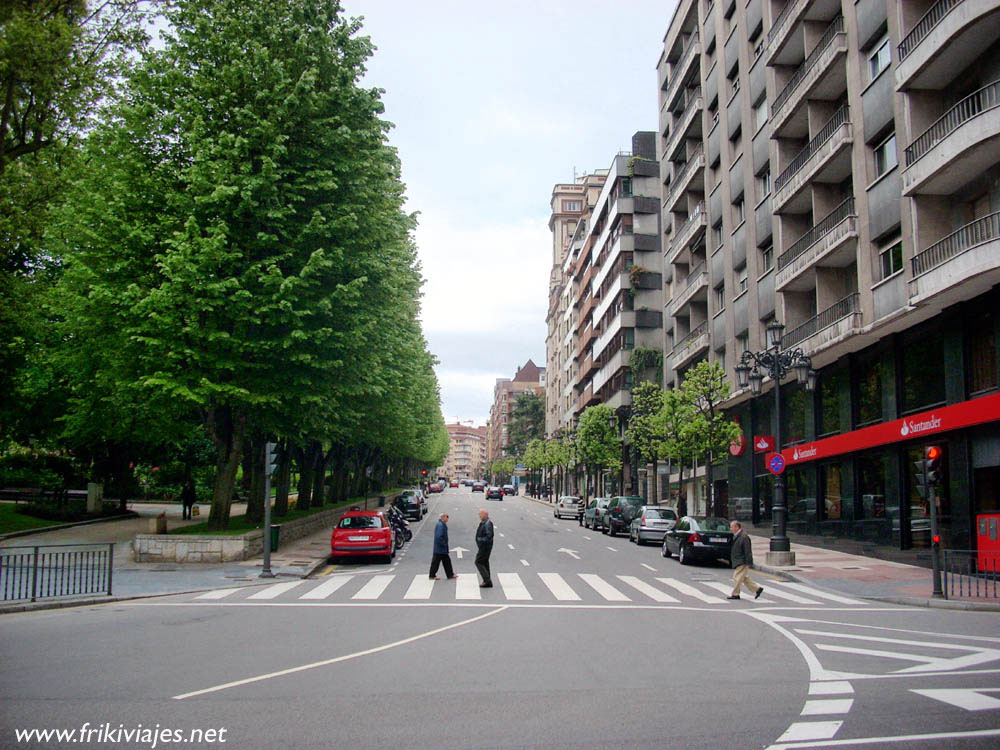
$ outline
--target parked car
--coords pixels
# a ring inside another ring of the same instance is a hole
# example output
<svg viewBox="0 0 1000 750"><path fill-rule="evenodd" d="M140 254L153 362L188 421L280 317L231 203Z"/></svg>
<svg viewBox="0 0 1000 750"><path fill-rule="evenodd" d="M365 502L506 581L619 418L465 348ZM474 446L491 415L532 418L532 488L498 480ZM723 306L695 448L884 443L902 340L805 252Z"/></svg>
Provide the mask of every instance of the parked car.
<svg viewBox="0 0 1000 750"><path fill-rule="evenodd" d="M428 486L428 493L438 493L442 492L445 487L444 481L437 481L431 482Z"/></svg>
<svg viewBox="0 0 1000 750"><path fill-rule="evenodd" d="M602 531L612 536L619 532L627 531L632 520L638 513L645 503L644 498L637 496L617 496L612 498L604 515L604 524Z"/></svg>
<svg viewBox="0 0 1000 750"><path fill-rule="evenodd" d="M502 501L504 496L504 493L501 487L493 485L495 486L489 486L486 490L486 499L498 499Z"/></svg>
<svg viewBox="0 0 1000 750"><path fill-rule="evenodd" d="M603 528L604 522L604 517L607 507L611 500L610 498L599 498L591 500L584 512L584 527L596 530Z"/></svg>
<svg viewBox="0 0 1000 750"><path fill-rule="evenodd" d="M451 480L450 485L451 488L458 488L460 483L456 480Z"/></svg>
<svg viewBox="0 0 1000 750"><path fill-rule="evenodd" d="M428 513L428 509L426 499L422 489L417 488L412 488L403 491L399 497L411 496L416 500L420 507L421 512L420 516L421 518Z"/></svg>
<svg viewBox="0 0 1000 750"><path fill-rule="evenodd" d="M510 484L505 484L502 488L504 495L513 495L517 494L515 486Z"/></svg>
<svg viewBox="0 0 1000 750"><path fill-rule="evenodd" d="M676 553L681 564L689 564L694 560L708 561L723 560L729 565L733 536L730 530L729 521L723 518L686 516L678 520L674 527L664 535L662 546L662 556L669 557Z"/></svg>
<svg viewBox="0 0 1000 750"><path fill-rule="evenodd" d="M418 521L423 519L424 509L419 500L415 495L404 492L394 501L393 506L407 519Z"/></svg>
<svg viewBox="0 0 1000 750"><path fill-rule="evenodd" d="M474 480L471 485L471 492L485 492L486 485L484 481Z"/></svg>
<svg viewBox="0 0 1000 750"><path fill-rule="evenodd" d="M396 553L396 540L395 531L381 511L350 511L341 516L331 535L331 557L340 558L359 556L379 556L388 564Z"/></svg>
<svg viewBox="0 0 1000 750"><path fill-rule="evenodd" d="M641 545L647 541L662 543L663 537L675 524L678 518L676 512L671 508L663 506L653 506L647 505L641 507L639 513L633 518L629 527L629 540Z"/></svg>
<svg viewBox="0 0 1000 750"><path fill-rule="evenodd" d="M583 511L583 506L580 498L573 496L561 496L555 506L553 512L554 517L559 518L567 517L574 518L578 518Z"/></svg>

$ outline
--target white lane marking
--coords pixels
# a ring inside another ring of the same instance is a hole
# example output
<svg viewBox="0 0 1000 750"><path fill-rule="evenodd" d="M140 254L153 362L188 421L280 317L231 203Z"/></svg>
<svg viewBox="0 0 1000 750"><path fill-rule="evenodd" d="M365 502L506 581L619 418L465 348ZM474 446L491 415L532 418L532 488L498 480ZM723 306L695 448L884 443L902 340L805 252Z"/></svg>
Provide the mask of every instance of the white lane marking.
<svg viewBox="0 0 1000 750"><path fill-rule="evenodd" d="M798 603L805 604L820 604L820 601L801 596L797 594L783 591L769 584L767 587L764 587L769 595L779 599L784 599Z"/></svg>
<svg viewBox="0 0 1000 750"><path fill-rule="evenodd" d="M769 746L766 750L798 750L808 748L822 748L857 745L875 745L893 742L915 742L935 740L961 739L996 736L1000 736L1000 729L989 729L985 730L974 730L962 732L948 732L898 736L858 738L835 740L829 739L819 742L799 742Z"/></svg>
<svg viewBox="0 0 1000 750"><path fill-rule="evenodd" d="M783 581L778 582L771 582L771 584L780 588L788 588L820 598L845 604L858 605L863 605L868 603L859 600L835 594L828 593L814 589L798 583Z"/></svg>
<svg viewBox="0 0 1000 750"><path fill-rule="evenodd" d="M645 563L640 564L649 570L653 572L657 572L657 569Z"/></svg>
<svg viewBox="0 0 1000 750"><path fill-rule="evenodd" d="M970 711L989 710L1000 708L1000 700L983 693L1000 692L1000 688L980 688L978 689L913 689L912 692Z"/></svg>
<svg viewBox="0 0 1000 750"><path fill-rule="evenodd" d="M703 602L710 604L722 604L723 602L716 596L711 596L683 582L673 578L658 577L656 580L669 586L677 590L686 595L691 596Z"/></svg>
<svg viewBox="0 0 1000 750"><path fill-rule="evenodd" d="M477 600L481 599L481 592L477 575L472 573L459 573L456 582L456 599L465 600Z"/></svg>
<svg viewBox="0 0 1000 750"><path fill-rule="evenodd" d="M506 536L502 533L501 533L498 535L502 538L503 538ZM494 526L496 526L495 523Z"/></svg>
<svg viewBox="0 0 1000 750"><path fill-rule="evenodd" d="M629 597L602 579L599 575L593 574L587 574L579 573L579 577L605 599L609 601L632 601Z"/></svg>
<svg viewBox="0 0 1000 750"><path fill-rule="evenodd" d="M421 599L425 600L429 598L432 592L435 581L427 575L422 573L422 574L415 575L403 598L406 599Z"/></svg>
<svg viewBox="0 0 1000 750"><path fill-rule="evenodd" d="M809 695L827 695L850 694L854 693L853 687L850 682L844 681L830 681L826 682L811 682L809 690Z"/></svg>
<svg viewBox="0 0 1000 750"><path fill-rule="evenodd" d="M394 575L376 575L351 598L358 600L373 600L378 599L395 577Z"/></svg>
<svg viewBox="0 0 1000 750"><path fill-rule="evenodd" d="M592 539L592 537L584 535L583 539L590 540Z"/></svg>
<svg viewBox="0 0 1000 750"><path fill-rule="evenodd" d="M704 585L717 590L727 596L731 594L733 585L720 582L703 581ZM766 598L762 595L760 598L756 599L757 602L764 603L774 603L773 601ZM752 596L747 597L750 601L754 601Z"/></svg>
<svg viewBox="0 0 1000 750"><path fill-rule="evenodd" d="M679 600L655 588L638 578L633 576L619 575L618 578L655 601L660 602L668 602L679 603Z"/></svg>
<svg viewBox="0 0 1000 750"><path fill-rule="evenodd" d="M824 636L833 638L922 647L932 647L947 650L974 652L951 659L898 652L876 650L852 649L845 647L817 645L817 649L893 658L918 662L918 665L899 670L901 672L950 671L977 665L1000 659L1000 650L971 646L904 639L882 638L852 634L810 630L797 628L796 632L808 635Z"/></svg>
<svg viewBox="0 0 1000 750"><path fill-rule="evenodd" d="M610 546L606 546L607 549L611 551L615 552L619 551L617 549Z"/></svg>
<svg viewBox="0 0 1000 750"><path fill-rule="evenodd" d="M227 683L187 693L174 696L174 700L181 700L192 697L285 675L292 674L314 668L328 665L383 651L419 640L478 621L506 610L506 605L472 618L438 628L404 639L373 648L317 662Z"/></svg>
<svg viewBox="0 0 1000 750"><path fill-rule="evenodd" d="M302 584L304 581L300 579L294 581L278 583L268 587L246 598L260 600L272 599Z"/></svg>
<svg viewBox="0 0 1000 750"><path fill-rule="evenodd" d="M854 702L854 699L847 699L839 698L833 699L807 700L800 714L806 716L848 714Z"/></svg>
<svg viewBox="0 0 1000 750"><path fill-rule="evenodd" d="M515 548L513 544L508 543L508 546L510 550L514 550Z"/></svg>
<svg viewBox="0 0 1000 750"><path fill-rule="evenodd" d="M204 600L216 600L221 599L239 590L238 588L232 588L228 589L220 589L207 592L195 597L195 599Z"/></svg>
<svg viewBox="0 0 1000 750"><path fill-rule="evenodd" d="M580 597L558 573L538 573L539 577L557 600L564 601L581 601Z"/></svg>
<svg viewBox="0 0 1000 750"><path fill-rule="evenodd" d="M340 576L328 578L318 586L299 597L300 599L311 600L325 599L353 578L353 574L346 576Z"/></svg>
<svg viewBox="0 0 1000 750"><path fill-rule="evenodd" d="M507 599L521 601L531 600L532 596L528 591L521 579L516 573L499 573L497 577Z"/></svg>
<svg viewBox="0 0 1000 750"><path fill-rule="evenodd" d="M530 566L529 562L527 560L521 559L520 561L523 566Z"/></svg>
<svg viewBox="0 0 1000 750"><path fill-rule="evenodd" d="M777 742L782 743L806 740L830 740L842 726L843 721L820 721L818 722L800 722L792 723L782 736L778 738Z"/></svg>

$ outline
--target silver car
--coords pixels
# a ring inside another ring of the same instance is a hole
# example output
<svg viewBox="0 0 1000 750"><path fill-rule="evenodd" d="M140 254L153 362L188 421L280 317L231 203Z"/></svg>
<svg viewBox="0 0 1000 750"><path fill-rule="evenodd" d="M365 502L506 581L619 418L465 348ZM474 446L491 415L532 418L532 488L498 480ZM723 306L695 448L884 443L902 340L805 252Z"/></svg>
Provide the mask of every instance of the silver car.
<svg viewBox="0 0 1000 750"><path fill-rule="evenodd" d="M678 517L675 511L671 508L663 506L646 506L642 507L630 523L629 540L641 545L647 541L661 543L665 534L675 526Z"/></svg>
<svg viewBox="0 0 1000 750"><path fill-rule="evenodd" d="M554 517L559 518L567 517L572 518L578 518L583 511L582 502L579 497L571 496L561 496L555 506L553 512Z"/></svg>

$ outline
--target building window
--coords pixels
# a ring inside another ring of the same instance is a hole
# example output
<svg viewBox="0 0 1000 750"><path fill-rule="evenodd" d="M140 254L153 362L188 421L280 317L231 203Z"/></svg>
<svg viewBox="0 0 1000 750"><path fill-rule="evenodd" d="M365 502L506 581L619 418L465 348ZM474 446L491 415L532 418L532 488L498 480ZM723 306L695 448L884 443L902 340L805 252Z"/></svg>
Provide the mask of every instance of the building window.
<svg viewBox="0 0 1000 750"><path fill-rule="evenodd" d="M582 210L582 201L574 200L564 200L562 203L563 212L578 212Z"/></svg>
<svg viewBox="0 0 1000 750"><path fill-rule="evenodd" d="M890 48L888 36L884 37L874 46L873 51L869 55L869 61L870 81L878 77L880 73L888 67L890 63Z"/></svg>
<svg viewBox="0 0 1000 750"><path fill-rule="evenodd" d="M771 178L770 171L767 170L758 176L758 188L759 200L762 200L771 193Z"/></svg>
<svg viewBox="0 0 1000 750"><path fill-rule="evenodd" d="M804 441L806 437L806 413L810 400L811 395L806 392L803 386L794 383L781 388L783 429L782 440L785 446Z"/></svg>
<svg viewBox="0 0 1000 750"><path fill-rule="evenodd" d="M741 357L744 352L749 351L749 337L747 332L734 337L736 338L737 352Z"/></svg>
<svg viewBox="0 0 1000 750"><path fill-rule="evenodd" d="M632 197L632 179L627 177L621 178L621 197Z"/></svg>
<svg viewBox="0 0 1000 750"><path fill-rule="evenodd" d="M740 198L737 203L734 204L734 224L737 226L745 221L745 202L743 198Z"/></svg>
<svg viewBox="0 0 1000 750"><path fill-rule="evenodd" d="M902 349L902 368L903 412L908 413L945 403L944 339L941 329L924 331L905 337Z"/></svg>
<svg viewBox="0 0 1000 750"><path fill-rule="evenodd" d="M860 364L858 370L856 383L857 389L857 427L881 421L883 416L882 401L883 383L885 379L882 361L876 357Z"/></svg>
<svg viewBox="0 0 1000 750"><path fill-rule="evenodd" d="M880 177L897 166L896 138L894 133L873 149L875 162L876 177Z"/></svg>
<svg viewBox="0 0 1000 750"><path fill-rule="evenodd" d="M900 240L879 252L879 264L881 271L881 278L885 279L902 270L902 244Z"/></svg>
<svg viewBox="0 0 1000 750"><path fill-rule="evenodd" d="M715 289L715 308L716 312L724 311L725 307L725 288L724 285Z"/></svg>
<svg viewBox="0 0 1000 750"><path fill-rule="evenodd" d="M820 465L821 479L821 485L824 503L823 520L838 521L842 519L842 467L840 463L832 463Z"/></svg>
<svg viewBox="0 0 1000 750"><path fill-rule="evenodd" d="M769 246L761 251L761 273L767 272L773 268L773 246Z"/></svg>
<svg viewBox="0 0 1000 750"><path fill-rule="evenodd" d="M821 437L841 432L841 413L842 395L845 391L846 379L843 369L840 371L823 373L820 379L819 386L820 411L817 433Z"/></svg>
<svg viewBox="0 0 1000 750"><path fill-rule="evenodd" d="M768 104L766 98L764 98L753 108L753 112L755 131L760 130L765 125L768 120Z"/></svg>
<svg viewBox="0 0 1000 750"><path fill-rule="evenodd" d="M716 250L722 247L723 243L723 239L722 226L721 222L715 225L714 225L712 230L713 234L713 239L715 246Z"/></svg>
<svg viewBox="0 0 1000 750"><path fill-rule="evenodd" d="M748 281L747 268L745 264L742 268L737 270L737 282L738 290L737 294L741 294L747 290Z"/></svg>
<svg viewBox="0 0 1000 750"><path fill-rule="evenodd" d="M970 394L974 394L989 390L995 389L999 386L996 343L996 335L997 315L991 311L979 311L976 315L966 318L968 337L967 389Z"/></svg>

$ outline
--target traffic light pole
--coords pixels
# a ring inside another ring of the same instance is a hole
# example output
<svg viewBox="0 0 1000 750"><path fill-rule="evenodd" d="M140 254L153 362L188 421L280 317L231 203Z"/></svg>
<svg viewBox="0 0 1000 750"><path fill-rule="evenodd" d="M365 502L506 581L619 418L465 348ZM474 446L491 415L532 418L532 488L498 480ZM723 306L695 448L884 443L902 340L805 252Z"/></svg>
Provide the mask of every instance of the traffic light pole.
<svg viewBox="0 0 1000 750"><path fill-rule="evenodd" d="M932 565L932 574L933 588L932 595L936 598L943 598L942 576L941 572L940 551L936 489L933 482L929 482L927 487L930 506L930 522Z"/></svg>
<svg viewBox="0 0 1000 750"><path fill-rule="evenodd" d="M264 535L263 566L259 578L274 578L270 565L271 543L271 470L272 455L275 449L274 443L267 443L265 450L264 471L265 475L264 482Z"/></svg>

